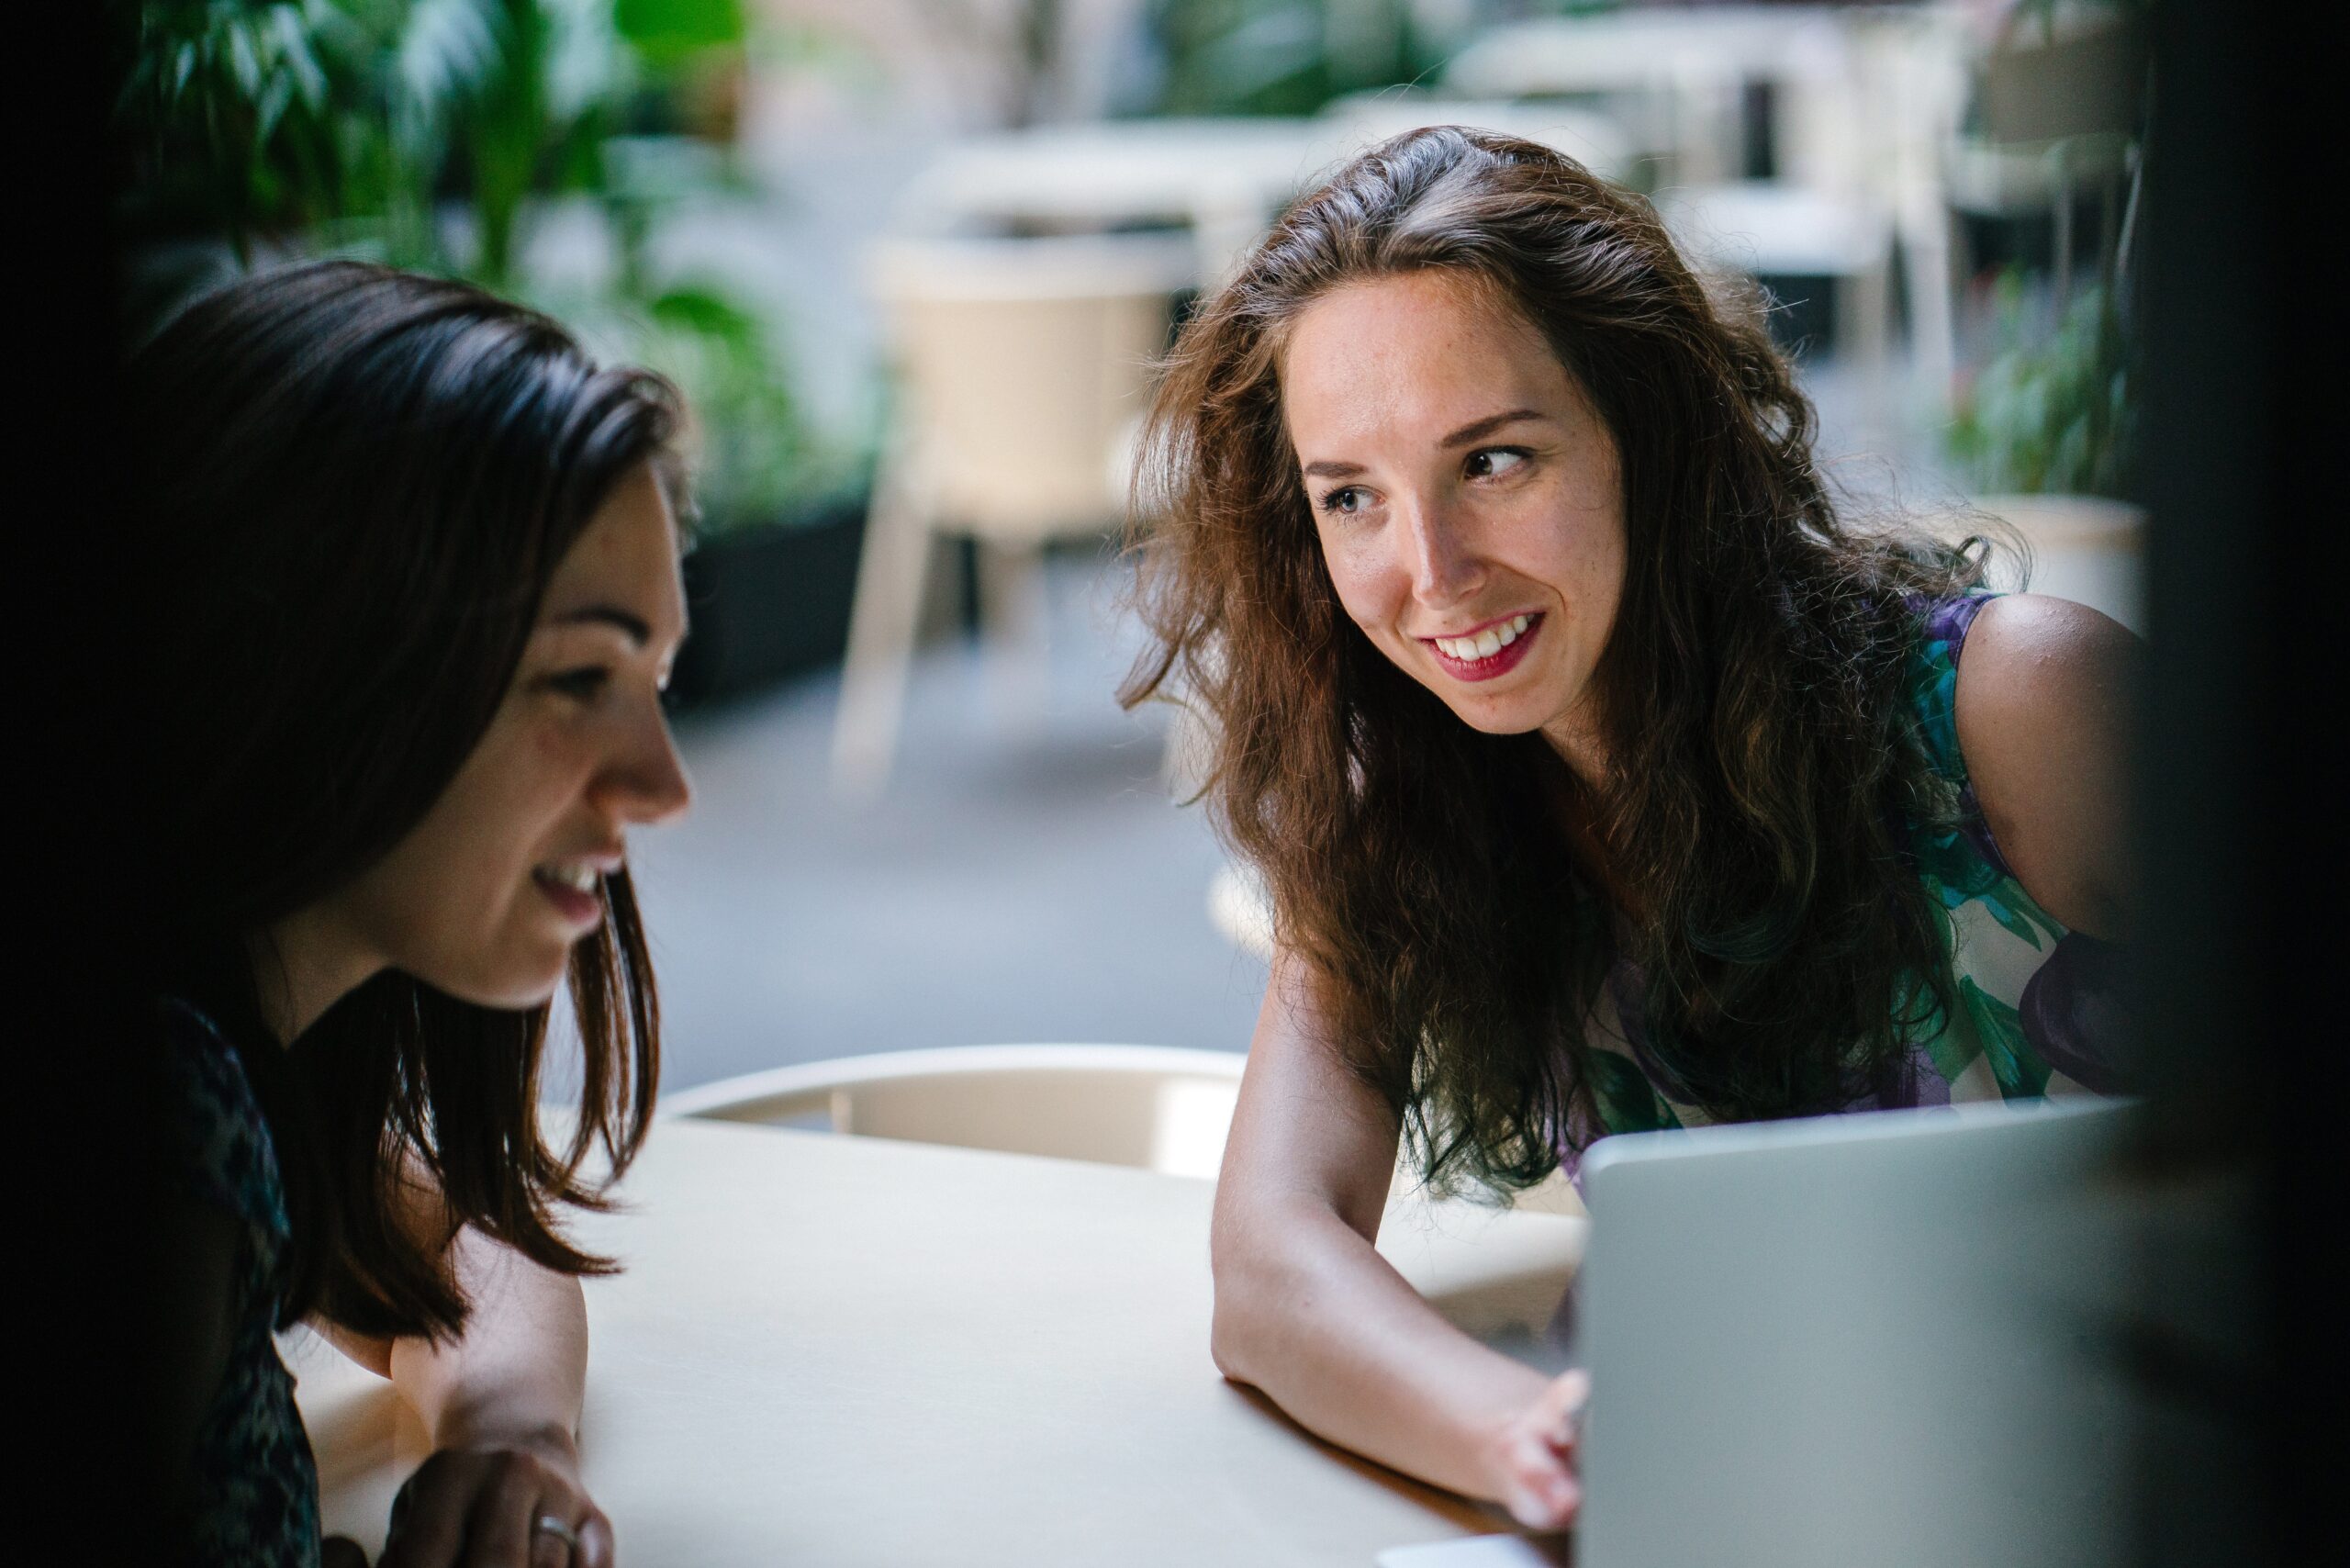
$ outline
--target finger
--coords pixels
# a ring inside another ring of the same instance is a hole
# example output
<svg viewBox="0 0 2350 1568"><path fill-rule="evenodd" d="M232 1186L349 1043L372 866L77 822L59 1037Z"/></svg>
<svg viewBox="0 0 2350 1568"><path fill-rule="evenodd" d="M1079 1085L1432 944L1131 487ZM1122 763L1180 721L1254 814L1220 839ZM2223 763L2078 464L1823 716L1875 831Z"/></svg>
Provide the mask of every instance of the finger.
<svg viewBox="0 0 2350 1568"><path fill-rule="evenodd" d="M1570 1416L1588 1400L1592 1382L1587 1370L1576 1368L1560 1374L1545 1389L1539 1403L1547 1416L1561 1418Z"/></svg>
<svg viewBox="0 0 2350 1568"><path fill-rule="evenodd" d="M1558 1529L1572 1518L1581 1500L1580 1484L1570 1467L1544 1437L1531 1430L1523 1430L1505 1454L1504 1503L1516 1519L1531 1529Z"/></svg>
<svg viewBox="0 0 2350 1568"><path fill-rule="evenodd" d="M537 1568L533 1525L543 1512L567 1522L571 1512L570 1501L544 1467L529 1456L511 1452L498 1456L488 1483L476 1494L467 1520L465 1568ZM554 1561L559 1568L567 1560L567 1550ZM558 1538L546 1537L558 1549L565 1546Z"/></svg>
<svg viewBox="0 0 2350 1568"><path fill-rule="evenodd" d="M401 1487L393 1506L390 1532L376 1568L453 1568L464 1542L464 1521L463 1506L464 1475L456 1463L457 1456L435 1454Z"/></svg>
<svg viewBox="0 0 2350 1568"><path fill-rule="evenodd" d="M347 1537L327 1537L321 1543L320 1568L368 1568L363 1548Z"/></svg>
<svg viewBox="0 0 2350 1568"><path fill-rule="evenodd" d="M1574 1369L1561 1374L1551 1382L1538 1403L1541 1428L1555 1444L1562 1448L1572 1448L1576 1433L1575 1418L1588 1401L1591 1386L1589 1373L1583 1369Z"/></svg>
<svg viewBox="0 0 2350 1568"><path fill-rule="evenodd" d="M598 1517L586 1500L565 1489L542 1496L532 1516L530 1568L584 1568L589 1562L588 1524ZM541 1520L563 1527L561 1531L541 1529ZM604 1537L609 1541L609 1529Z"/></svg>
<svg viewBox="0 0 2350 1568"><path fill-rule="evenodd" d="M531 1536L530 1568L578 1568L578 1558L572 1546L562 1535L538 1528L537 1519L542 1518L562 1524L576 1537L578 1530L574 1524L543 1506L534 1517Z"/></svg>
<svg viewBox="0 0 2350 1568"><path fill-rule="evenodd" d="M1571 1522L1579 1507L1581 1497L1580 1484L1572 1474L1554 1462L1548 1466L1526 1465L1516 1473L1503 1501L1514 1518L1528 1529L1556 1529Z"/></svg>
<svg viewBox="0 0 2350 1568"><path fill-rule="evenodd" d="M600 1511L591 1510L577 1529L580 1540L580 1549L574 1556L575 1568L616 1568L616 1544L611 1526Z"/></svg>

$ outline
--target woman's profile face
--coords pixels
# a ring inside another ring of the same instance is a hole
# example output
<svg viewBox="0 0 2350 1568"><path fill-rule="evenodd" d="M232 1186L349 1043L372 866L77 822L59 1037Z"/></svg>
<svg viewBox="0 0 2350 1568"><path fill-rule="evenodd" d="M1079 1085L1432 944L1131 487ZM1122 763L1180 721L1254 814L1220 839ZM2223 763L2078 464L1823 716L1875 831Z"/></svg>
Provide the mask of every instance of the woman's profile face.
<svg viewBox="0 0 2350 1568"><path fill-rule="evenodd" d="M1545 731L1572 763L1591 756L1591 681L1613 625L1625 576L1626 539L1615 441L1586 396L1535 328L1475 287L1439 273L1424 272L1344 286L1316 299L1295 319L1281 366L1285 418L1329 573L1347 613L1393 663L1439 697L1464 722L1492 734Z"/></svg>
<svg viewBox="0 0 2350 1568"><path fill-rule="evenodd" d="M565 976L572 945L601 924L601 879L623 866L627 829L674 816L687 806L689 788L666 723L660 695L686 625L675 526L667 500L648 465L621 480L552 575L520 664L487 733L425 817L382 861L329 899L319 914L345 927L348 937L385 963L447 993L486 1006L522 1008L548 1001Z"/></svg>

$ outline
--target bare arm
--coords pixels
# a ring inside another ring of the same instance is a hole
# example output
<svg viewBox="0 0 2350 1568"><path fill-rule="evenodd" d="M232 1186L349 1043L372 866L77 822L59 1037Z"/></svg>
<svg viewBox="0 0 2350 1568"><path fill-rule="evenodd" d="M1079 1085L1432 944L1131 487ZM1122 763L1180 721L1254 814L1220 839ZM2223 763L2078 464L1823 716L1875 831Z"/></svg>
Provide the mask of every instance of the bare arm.
<svg viewBox="0 0 2350 1568"><path fill-rule="evenodd" d="M2015 595L1995 599L1981 610L1965 642L1955 699L1958 741L1986 822L2006 860L2032 898L2065 926L2110 942L2129 936L2136 889L2131 838L2132 719L2143 648L2132 633L2092 609L2044 596Z"/></svg>
<svg viewBox="0 0 2350 1568"><path fill-rule="evenodd" d="M1215 1296L1212 1348L1218 1368L1230 1379L1256 1386L1317 1435L1404 1472L1471 1496L1505 1502L1528 1524L1563 1523L1580 1498L1559 1433L1581 1386L1578 1373L1556 1382L1477 1342L1445 1321L1373 1248L1393 1170L1400 1127L1378 1094L1352 1075L1322 1034L1307 967L1284 954L1277 956L1239 1096L1216 1195L1212 1246Z"/></svg>
<svg viewBox="0 0 2350 1568"><path fill-rule="evenodd" d="M549 1514L579 1533L583 1549L570 1560L578 1568L602 1568L612 1561L612 1528L581 1486L576 1433L583 1404L588 1329L579 1281L543 1268L467 1226L450 1243L452 1262L472 1308L463 1335L441 1344L422 1338L375 1338L319 1318L316 1325L349 1356L392 1380L431 1433L435 1451L403 1488L381 1568L432 1568L459 1562L535 1563L533 1525Z"/></svg>
<svg viewBox="0 0 2350 1568"><path fill-rule="evenodd" d="M387 1373L435 1438L436 1447L456 1447L499 1439L572 1451L584 1394L588 1331L582 1289L577 1279L545 1269L467 1227L452 1245L458 1277L474 1306L464 1335L452 1343L439 1344L418 1338L389 1342Z"/></svg>

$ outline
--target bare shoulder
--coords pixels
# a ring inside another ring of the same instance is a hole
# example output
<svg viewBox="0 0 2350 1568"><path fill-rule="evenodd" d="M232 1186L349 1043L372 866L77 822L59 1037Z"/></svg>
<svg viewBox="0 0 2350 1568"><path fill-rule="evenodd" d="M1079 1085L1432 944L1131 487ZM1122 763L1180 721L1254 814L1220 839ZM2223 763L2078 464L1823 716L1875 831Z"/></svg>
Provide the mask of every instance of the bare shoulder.
<svg viewBox="0 0 2350 1568"><path fill-rule="evenodd" d="M2018 661L2081 669L2134 660L2143 650L2138 636L2102 612L2075 601L2040 594L2014 593L1990 599L1977 616L1965 642L1964 662L1970 668L1979 660L1996 664Z"/></svg>
<svg viewBox="0 0 2350 1568"><path fill-rule="evenodd" d="M2026 890L2066 925L2110 939L2126 932L2132 890L2128 787L2133 709L2144 648L2135 635L2099 611L2066 600L2029 594L1995 599L1980 611L1965 640L1955 693L1955 722L1961 751L1990 832Z"/></svg>

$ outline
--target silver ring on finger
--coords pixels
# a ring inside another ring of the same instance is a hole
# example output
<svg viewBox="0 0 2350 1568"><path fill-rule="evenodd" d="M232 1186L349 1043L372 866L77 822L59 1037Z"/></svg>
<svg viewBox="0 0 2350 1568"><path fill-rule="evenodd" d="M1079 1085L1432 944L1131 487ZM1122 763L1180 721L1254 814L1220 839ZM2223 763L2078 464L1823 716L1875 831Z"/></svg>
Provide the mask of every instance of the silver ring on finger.
<svg viewBox="0 0 2350 1568"><path fill-rule="evenodd" d="M580 1538L571 1525L551 1514L541 1514L532 1525L532 1535L547 1535L557 1539L576 1552L581 1546Z"/></svg>

